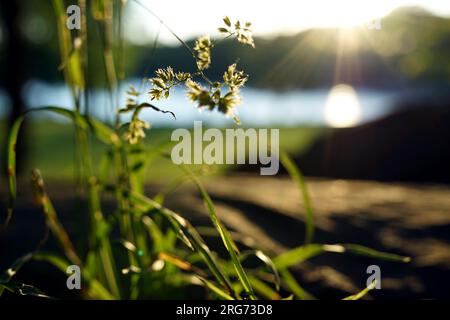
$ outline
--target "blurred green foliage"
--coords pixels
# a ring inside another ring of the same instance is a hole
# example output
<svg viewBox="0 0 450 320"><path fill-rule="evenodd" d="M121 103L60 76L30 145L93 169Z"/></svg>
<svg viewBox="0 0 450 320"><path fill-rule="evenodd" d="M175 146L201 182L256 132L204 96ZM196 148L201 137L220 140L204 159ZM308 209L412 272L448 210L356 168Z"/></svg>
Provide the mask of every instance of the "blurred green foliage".
<svg viewBox="0 0 450 320"><path fill-rule="evenodd" d="M72 125L48 120L37 120L29 122L30 129L33 133L33 141L28 145L30 152L24 172L29 173L34 168L39 167L48 181L65 181L74 179L74 130ZM184 175L181 170L175 170L171 161L151 152L161 148L170 154L171 147L170 138L173 129L167 128L152 128L148 133L144 144L148 152L149 163L144 179L149 182L162 180L168 181ZM280 128L280 144L281 149L291 154L300 154L307 151L313 142L324 133L326 129L315 127L303 127L299 128ZM94 158L99 159L106 150L105 146L94 138L91 142L91 151ZM210 173L223 174L234 167L229 165L218 165L208 169ZM0 131L4 128L5 122L0 120ZM3 134L0 138L0 146L5 143ZM193 170L199 169L197 165L190 165ZM100 162L96 163L98 167Z"/></svg>

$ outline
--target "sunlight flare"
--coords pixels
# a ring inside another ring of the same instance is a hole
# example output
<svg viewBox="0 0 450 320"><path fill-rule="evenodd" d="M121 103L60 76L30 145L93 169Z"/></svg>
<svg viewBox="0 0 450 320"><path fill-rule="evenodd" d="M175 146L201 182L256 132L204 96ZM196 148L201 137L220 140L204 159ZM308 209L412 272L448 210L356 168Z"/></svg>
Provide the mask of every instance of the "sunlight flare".
<svg viewBox="0 0 450 320"><path fill-rule="evenodd" d="M341 84L332 88L325 104L324 114L326 122L332 127L340 128L353 126L359 123L361 119L361 109L356 92L351 86Z"/></svg>

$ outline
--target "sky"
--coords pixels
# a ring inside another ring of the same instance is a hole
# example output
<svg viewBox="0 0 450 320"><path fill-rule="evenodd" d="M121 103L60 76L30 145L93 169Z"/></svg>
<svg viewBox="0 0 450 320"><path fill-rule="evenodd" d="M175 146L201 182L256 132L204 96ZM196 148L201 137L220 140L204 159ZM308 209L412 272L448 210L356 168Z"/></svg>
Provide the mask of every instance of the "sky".
<svg viewBox="0 0 450 320"><path fill-rule="evenodd" d="M253 25L255 35L269 35L294 33L307 28L316 27L345 27L362 24L384 16L399 6L420 6L438 15L445 16L450 16L450 0L306 0L228 0L224 1L204 0L187 1L183 0L138 0L144 5L148 7L178 34L183 39L189 39L200 35L209 34L215 35L225 15L229 16L232 20L251 21ZM160 23L133 0L129 0L128 14L126 18L127 36L133 43L147 43L153 40ZM159 34L160 40L167 44L175 44L176 40L168 31L163 28Z"/></svg>

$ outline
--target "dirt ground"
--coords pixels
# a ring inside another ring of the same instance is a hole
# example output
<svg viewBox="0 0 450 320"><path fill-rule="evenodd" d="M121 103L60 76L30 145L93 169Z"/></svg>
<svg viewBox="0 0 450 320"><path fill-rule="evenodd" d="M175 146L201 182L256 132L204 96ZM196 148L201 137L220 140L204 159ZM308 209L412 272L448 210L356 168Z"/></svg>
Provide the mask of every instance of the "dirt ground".
<svg viewBox="0 0 450 320"><path fill-rule="evenodd" d="M314 241L320 243L356 243L384 251L410 256L413 261L407 264L381 261L368 258L331 253L314 258L296 267L295 274L301 284L318 298L337 299L358 291L365 286L368 275L365 271L369 265L378 265L381 269L381 290L374 290L369 298L384 299L423 299L450 298L448 287L450 280L450 187L443 185L418 185L357 181L308 179L308 186L315 212L316 231ZM257 176L236 175L213 180L205 180L205 184L217 207L219 216L230 229L242 235L244 243L258 247L273 255L303 244L304 234L303 211L298 190L293 182L287 178L269 178ZM23 186L18 208L10 227L0 238L0 267L4 268L14 256L30 251L36 244L42 234L43 220L38 210L33 205L27 186ZM166 205L181 213L196 225L209 226L208 216L194 187L186 183L168 197ZM73 226L76 215L66 212L74 208L73 186L49 185L48 190L65 225L76 233L81 232ZM145 191L150 195L154 195L159 187L153 184ZM0 193L2 200L6 199L4 188Z"/></svg>

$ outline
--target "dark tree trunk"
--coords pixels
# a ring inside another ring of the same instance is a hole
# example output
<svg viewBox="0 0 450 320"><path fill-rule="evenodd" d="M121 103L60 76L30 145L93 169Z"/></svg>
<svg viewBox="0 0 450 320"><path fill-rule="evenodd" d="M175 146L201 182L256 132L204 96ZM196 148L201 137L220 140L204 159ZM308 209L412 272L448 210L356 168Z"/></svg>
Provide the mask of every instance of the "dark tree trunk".
<svg viewBox="0 0 450 320"><path fill-rule="evenodd" d="M23 2L19 0L2 0L0 3L1 18L3 22L5 43L5 53L3 63L3 84L11 102L11 110L8 119L8 124L7 128L8 132L15 120L22 114L25 109L24 102L22 96L22 89L26 79L26 42L23 36L21 28L21 9ZM17 172L19 173L23 171L25 156L26 144L26 127L22 127L16 148L17 158ZM6 156L6 151L1 153ZM5 172L5 170L0 171Z"/></svg>

